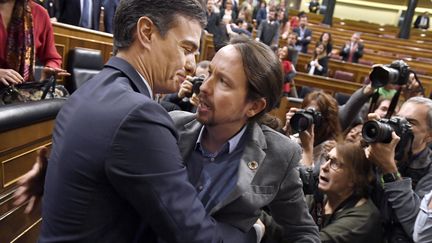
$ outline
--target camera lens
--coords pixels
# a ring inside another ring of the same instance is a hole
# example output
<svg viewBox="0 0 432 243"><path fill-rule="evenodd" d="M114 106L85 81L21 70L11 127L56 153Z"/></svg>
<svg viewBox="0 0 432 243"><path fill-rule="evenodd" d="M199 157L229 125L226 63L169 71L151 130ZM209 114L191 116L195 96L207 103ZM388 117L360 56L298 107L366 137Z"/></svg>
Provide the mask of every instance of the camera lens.
<svg viewBox="0 0 432 243"><path fill-rule="evenodd" d="M296 132L301 132L306 130L312 125L314 120L313 119L312 115L303 112L299 112L295 114L294 114L290 121L290 125L292 129Z"/></svg>
<svg viewBox="0 0 432 243"><path fill-rule="evenodd" d="M192 92L196 94L197 96L200 92L200 86L202 85L203 81L197 81L193 83Z"/></svg>
<svg viewBox="0 0 432 243"><path fill-rule="evenodd" d="M369 121L364 124L362 131L362 135L365 141L369 143L374 143L378 142L387 143L391 142L393 129L390 125L377 121Z"/></svg>
<svg viewBox="0 0 432 243"><path fill-rule="evenodd" d="M373 68L373 69L369 76L370 79L373 87L382 87L388 84L389 83L397 83L397 81L399 77L399 71L395 69L382 65Z"/></svg>

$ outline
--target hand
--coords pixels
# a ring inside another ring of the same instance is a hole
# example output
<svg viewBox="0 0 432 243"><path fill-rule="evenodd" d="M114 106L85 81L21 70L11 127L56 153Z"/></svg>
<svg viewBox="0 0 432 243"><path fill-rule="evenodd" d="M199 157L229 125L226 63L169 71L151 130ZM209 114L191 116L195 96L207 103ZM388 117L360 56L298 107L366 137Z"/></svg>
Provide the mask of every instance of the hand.
<svg viewBox="0 0 432 243"><path fill-rule="evenodd" d="M36 162L33 166L31 170L24 175L18 182L18 188L14 194L14 205L19 205L23 203L29 199L29 202L25 209L25 213L27 214L34 210L40 201L43 193L44 187L45 175L46 173L48 160L47 159L47 148L44 147L39 150L37 155Z"/></svg>
<svg viewBox="0 0 432 243"><path fill-rule="evenodd" d="M381 169L383 174L390 173L394 173L398 172L396 162L394 158L395 156L395 149L401 138L397 136L395 132L392 132L392 139L390 143L372 143L366 150L366 155L368 159Z"/></svg>
<svg viewBox="0 0 432 243"><path fill-rule="evenodd" d="M193 94L189 100L189 101L192 105L197 107L199 104L199 100L198 96L194 93Z"/></svg>
<svg viewBox="0 0 432 243"><path fill-rule="evenodd" d="M372 87L371 83L369 84L365 86L364 86L363 90L363 94L368 96L372 95L375 91L376 90Z"/></svg>
<svg viewBox="0 0 432 243"><path fill-rule="evenodd" d="M41 80L45 80L47 78L52 75L55 75L59 77L70 76L70 73L69 73L65 70L59 68L43 67L41 75Z"/></svg>
<svg viewBox="0 0 432 243"><path fill-rule="evenodd" d="M179 98L183 98L186 97L187 94L191 94L192 92L193 84L188 80L184 80L181 85L180 88L180 89L177 95Z"/></svg>
<svg viewBox="0 0 432 243"><path fill-rule="evenodd" d="M2 83L7 86L23 83L24 81L23 77L17 72L15 70L11 69L0 69L0 83Z"/></svg>
<svg viewBox="0 0 432 243"><path fill-rule="evenodd" d="M299 136L303 150L302 158L302 162L306 167L310 167L314 165L313 157L314 139L314 124L312 124L307 130L299 133Z"/></svg>
<svg viewBox="0 0 432 243"><path fill-rule="evenodd" d="M282 128L286 135L290 135L292 133L290 125L290 120L295 113L300 109L293 107L286 113L286 122L284 127Z"/></svg>
<svg viewBox="0 0 432 243"><path fill-rule="evenodd" d="M417 96L422 96L422 92L421 87L419 82L415 77L414 73L410 73L409 78L407 84L402 86L403 90L402 94L406 100L412 97Z"/></svg>

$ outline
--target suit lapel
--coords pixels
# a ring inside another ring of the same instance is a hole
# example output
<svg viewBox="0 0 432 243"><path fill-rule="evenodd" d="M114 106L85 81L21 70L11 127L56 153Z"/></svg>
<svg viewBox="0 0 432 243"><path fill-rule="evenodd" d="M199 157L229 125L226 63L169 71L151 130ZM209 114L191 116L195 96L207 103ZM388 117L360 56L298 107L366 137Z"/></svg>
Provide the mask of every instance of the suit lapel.
<svg viewBox="0 0 432 243"><path fill-rule="evenodd" d="M263 162L266 155L265 150L267 146L264 135L259 125L255 123L249 125L247 134L249 137L246 141L246 145L239 165L238 172L238 180L236 186L233 190L227 197L227 198L215 206L209 213L212 214L232 202L238 198L246 191L250 191L250 186L255 175L258 170Z"/></svg>
<svg viewBox="0 0 432 243"><path fill-rule="evenodd" d="M130 64L125 60L121 58L117 57L112 57L105 65L105 67L110 67L118 70L122 72L129 79L134 90L149 97L151 97L150 92L139 74L131 64Z"/></svg>
<svg viewBox="0 0 432 243"><path fill-rule="evenodd" d="M195 147L195 145L199 135L199 133L203 125L194 119L192 121L187 123L184 125L184 129L180 131L178 131L179 135L179 146L183 159L187 159Z"/></svg>

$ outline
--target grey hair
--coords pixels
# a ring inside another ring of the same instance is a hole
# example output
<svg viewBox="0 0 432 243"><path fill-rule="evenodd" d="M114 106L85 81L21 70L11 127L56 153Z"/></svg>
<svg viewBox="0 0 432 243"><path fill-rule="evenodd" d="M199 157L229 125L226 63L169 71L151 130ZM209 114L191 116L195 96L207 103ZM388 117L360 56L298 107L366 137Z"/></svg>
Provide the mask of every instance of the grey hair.
<svg viewBox="0 0 432 243"><path fill-rule="evenodd" d="M428 108L427 115L427 121L429 129L432 129L432 101L431 99L419 96L414 96L416 97L412 97L405 102L406 103L411 103L424 105Z"/></svg>

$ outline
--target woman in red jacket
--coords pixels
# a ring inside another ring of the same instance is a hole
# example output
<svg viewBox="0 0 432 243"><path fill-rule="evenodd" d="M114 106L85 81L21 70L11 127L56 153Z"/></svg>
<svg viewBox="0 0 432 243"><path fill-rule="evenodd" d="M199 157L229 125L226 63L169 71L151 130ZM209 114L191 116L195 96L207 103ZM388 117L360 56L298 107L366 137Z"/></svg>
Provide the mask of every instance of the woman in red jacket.
<svg viewBox="0 0 432 243"><path fill-rule="evenodd" d="M49 75L55 73L62 75L68 74L64 70L60 69L61 65L61 56L56 52L54 41L53 31L48 14L44 8L30 0L0 0L0 83L4 85L10 85L17 84L29 81L36 81L34 77L34 70L36 58L44 67L40 78L44 79Z"/></svg>

